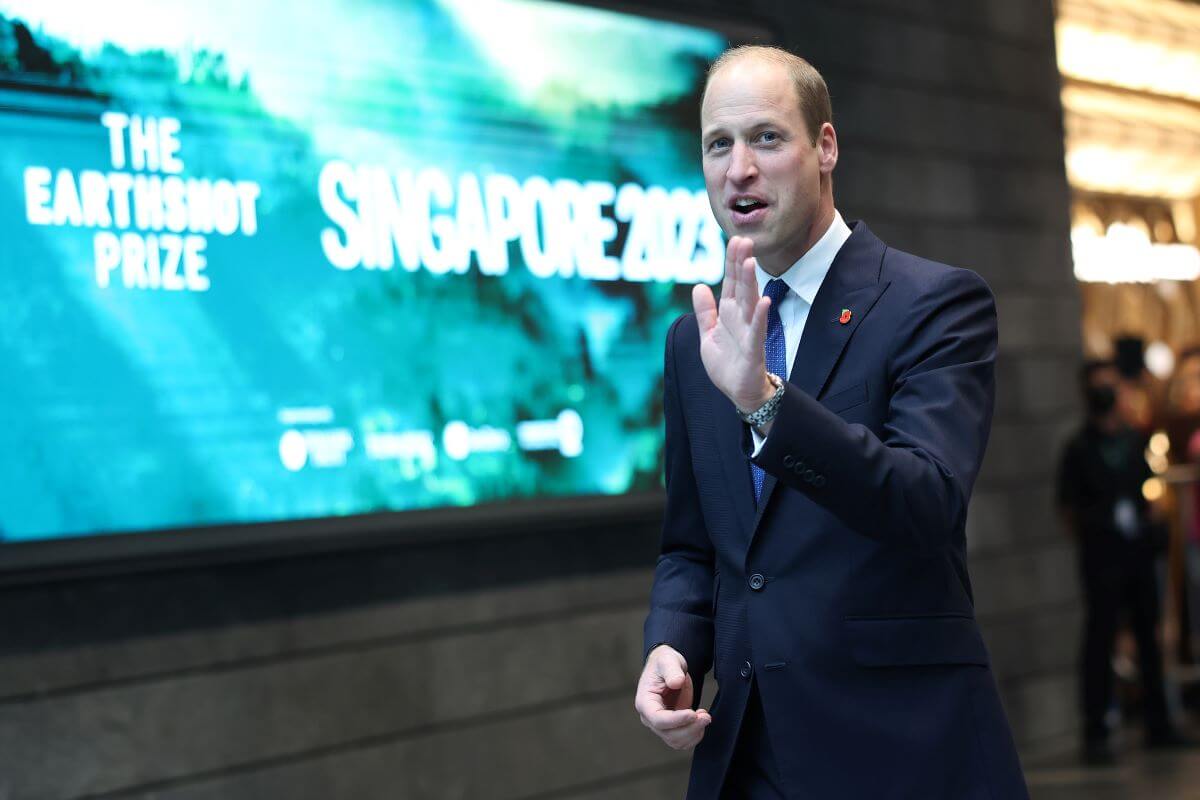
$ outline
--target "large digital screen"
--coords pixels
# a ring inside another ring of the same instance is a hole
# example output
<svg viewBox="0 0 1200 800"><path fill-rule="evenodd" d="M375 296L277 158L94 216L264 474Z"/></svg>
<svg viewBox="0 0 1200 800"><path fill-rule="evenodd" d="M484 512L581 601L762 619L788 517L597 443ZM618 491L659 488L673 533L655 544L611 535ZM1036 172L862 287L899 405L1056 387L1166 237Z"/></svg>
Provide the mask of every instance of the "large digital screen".
<svg viewBox="0 0 1200 800"><path fill-rule="evenodd" d="M720 30L585 6L532 0L115 0L0 0L0 352L6 376L0 398L0 539L5 542L320 518L650 490L660 485L662 348L666 328L689 304L691 284L720 278L724 245L703 191L697 130L699 90L706 65L728 44Z"/></svg>

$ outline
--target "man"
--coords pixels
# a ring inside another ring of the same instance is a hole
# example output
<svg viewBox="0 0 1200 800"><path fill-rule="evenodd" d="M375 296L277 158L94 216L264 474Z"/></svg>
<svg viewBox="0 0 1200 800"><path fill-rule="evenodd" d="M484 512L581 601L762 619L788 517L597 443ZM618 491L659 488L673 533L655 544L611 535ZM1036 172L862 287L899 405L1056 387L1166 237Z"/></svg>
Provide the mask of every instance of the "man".
<svg viewBox="0 0 1200 800"><path fill-rule="evenodd" d="M719 305L707 285L694 288L694 314L679 318L668 333L665 362L667 512L645 632L647 657L634 702L643 722L675 749L695 748L688 798L890 798L1011 800L1028 796L973 610L964 534L967 503L983 455L992 413L996 323L992 293L978 276L890 249L859 222L848 226L834 207L831 176L839 156L825 81L807 62L776 48L748 47L728 51L710 70L701 111L703 166L710 203L730 242ZM711 710L696 709L703 677L711 665L719 688Z"/></svg>
<svg viewBox="0 0 1200 800"><path fill-rule="evenodd" d="M1113 694L1112 654L1121 612L1127 609L1138 650L1147 746L1174 747L1189 744L1170 724L1165 696L1162 658L1157 640L1158 590L1155 568L1157 554L1165 544L1165 527L1155 519L1143 493L1143 483L1153 476L1144 456L1145 437L1125 424L1117 403L1120 373L1112 361L1092 361L1085 364L1081 375L1087 415L1085 424L1066 445L1060 464L1058 479L1058 503L1068 530L1076 540L1087 611L1080 664L1084 726L1083 761L1101 766L1114 761L1105 717Z"/></svg>

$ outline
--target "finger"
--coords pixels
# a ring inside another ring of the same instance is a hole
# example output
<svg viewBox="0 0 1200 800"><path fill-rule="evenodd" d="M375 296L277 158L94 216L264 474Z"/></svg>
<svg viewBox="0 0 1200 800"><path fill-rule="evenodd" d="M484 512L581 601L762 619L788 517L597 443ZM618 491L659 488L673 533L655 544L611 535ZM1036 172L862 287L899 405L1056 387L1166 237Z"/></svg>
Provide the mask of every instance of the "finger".
<svg viewBox="0 0 1200 800"><path fill-rule="evenodd" d="M695 723L699 717L698 713L688 708L675 710L665 709L646 715L647 725L657 732L665 732L681 728Z"/></svg>
<svg viewBox="0 0 1200 800"><path fill-rule="evenodd" d="M763 352L764 348L769 316L771 301L770 297L762 296L759 300L754 310L751 325L753 340L757 345L757 352Z"/></svg>
<svg viewBox="0 0 1200 800"><path fill-rule="evenodd" d="M702 739L706 728L712 722L710 718L698 719L692 724L666 732L662 736L663 740L674 749L683 750L694 748Z"/></svg>
<svg viewBox="0 0 1200 800"><path fill-rule="evenodd" d="M733 289L734 293L732 299L738 299L743 287L741 283L742 278L740 270L742 264L746 258L752 257L753 249L753 242L749 237L739 236L731 240L727 253L727 270L731 275L734 285Z"/></svg>
<svg viewBox="0 0 1200 800"><path fill-rule="evenodd" d="M666 730L693 722L700 713L687 706L682 706L675 702L678 691L664 688L659 678L658 686L639 686L635 707L644 724L657 730Z"/></svg>
<svg viewBox="0 0 1200 800"><path fill-rule="evenodd" d="M710 288L703 284L697 284L693 289L692 295L693 307L697 319L699 331L702 335L716 325L718 317L718 311L716 301Z"/></svg>
<svg viewBox="0 0 1200 800"><path fill-rule="evenodd" d="M738 305L745 323L749 325L755 310L755 306L761 295L759 291L755 268L755 258L750 257L743 259L739 268Z"/></svg>
<svg viewBox="0 0 1200 800"><path fill-rule="evenodd" d="M741 242L743 237L734 236L727 242L724 277L721 288L721 299L736 299L737 266L739 262L739 254L741 250Z"/></svg>
<svg viewBox="0 0 1200 800"><path fill-rule="evenodd" d="M739 266L744 265L747 260L751 261L752 270L751 268L750 280L747 285L743 280L743 285L738 287L739 293L743 287L748 288L751 297L757 298L759 294L757 283L753 270L753 265L757 263L754 254L754 245L753 240L749 237L742 237L743 241L741 252L739 254Z"/></svg>
<svg viewBox="0 0 1200 800"><path fill-rule="evenodd" d="M651 716L666 709L661 694L657 691L641 683L636 692L634 708L646 724Z"/></svg>
<svg viewBox="0 0 1200 800"><path fill-rule="evenodd" d="M741 237L740 248L738 255L737 267L740 270L742 266L747 259L753 259L753 240L748 237ZM743 281L736 289L740 293L745 286ZM752 295L757 296L756 286L750 286L753 290ZM739 270L738 275L739 281L743 278Z"/></svg>

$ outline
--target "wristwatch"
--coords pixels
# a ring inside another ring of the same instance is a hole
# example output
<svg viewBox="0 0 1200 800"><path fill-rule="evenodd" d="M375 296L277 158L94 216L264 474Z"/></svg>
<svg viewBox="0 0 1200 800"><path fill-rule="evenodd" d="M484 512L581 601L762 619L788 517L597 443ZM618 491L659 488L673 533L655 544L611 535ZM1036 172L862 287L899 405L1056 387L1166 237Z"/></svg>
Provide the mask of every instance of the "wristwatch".
<svg viewBox="0 0 1200 800"><path fill-rule="evenodd" d="M763 405L751 412L744 412L735 406L735 410L741 420L754 427L758 428L772 420L777 414L786 384L780 377L768 371L767 375L769 382L775 386L775 393Z"/></svg>

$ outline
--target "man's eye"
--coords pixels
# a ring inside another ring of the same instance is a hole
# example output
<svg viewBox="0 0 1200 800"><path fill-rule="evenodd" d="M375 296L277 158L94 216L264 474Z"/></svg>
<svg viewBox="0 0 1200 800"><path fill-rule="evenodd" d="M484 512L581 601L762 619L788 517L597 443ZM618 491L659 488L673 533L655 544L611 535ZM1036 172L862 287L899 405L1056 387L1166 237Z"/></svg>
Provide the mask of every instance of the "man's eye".
<svg viewBox="0 0 1200 800"><path fill-rule="evenodd" d="M773 131L764 131L759 136L760 141L771 143L778 140L779 138L778 134Z"/></svg>
<svg viewBox="0 0 1200 800"><path fill-rule="evenodd" d="M709 143L709 151L724 149L728 146L729 142L728 138L718 138Z"/></svg>

